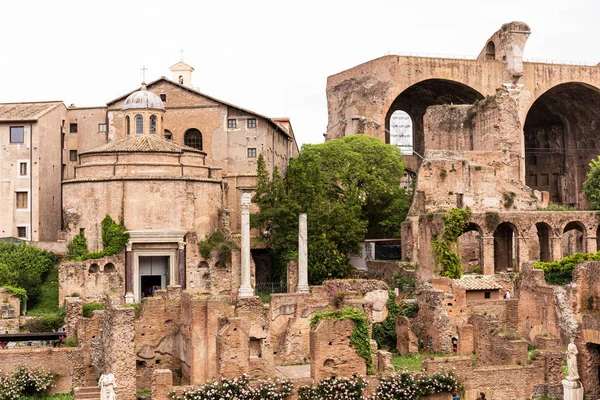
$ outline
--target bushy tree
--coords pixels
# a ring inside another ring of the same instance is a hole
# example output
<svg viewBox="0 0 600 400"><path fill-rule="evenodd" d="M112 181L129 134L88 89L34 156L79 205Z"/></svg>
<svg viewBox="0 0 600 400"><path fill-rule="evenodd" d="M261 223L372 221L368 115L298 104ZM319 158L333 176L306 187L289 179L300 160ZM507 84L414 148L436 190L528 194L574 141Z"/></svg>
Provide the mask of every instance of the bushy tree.
<svg viewBox="0 0 600 400"><path fill-rule="evenodd" d="M346 258L346 254L358 251L360 242L366 237L399 237L400 225L407 213L411 197L399 186L405 167L400 151L397 147L385 144L377 139L359 135L355 135L317 145L304 145L298 157L291 160L284 180L276 166L270 179L263 157L259 155L257 171L257 189L253 200L261 210L251 216L251 223L265 232L265 237L271 248L289 252L297 250L298 232L298 214L304 212L308 214L309 260L309 279L312 284L318 284L327 278L339 278L347 276L350 270Z"/></svg>
<svg viewBox="0 0 600 400"><path fill-rule="evenodd" d="M596 210L600 209L600 156L596 159L591 161L590 166L590 170L587 175L587 178L583 186L583 191L590 203L590 208Z"/></svg>

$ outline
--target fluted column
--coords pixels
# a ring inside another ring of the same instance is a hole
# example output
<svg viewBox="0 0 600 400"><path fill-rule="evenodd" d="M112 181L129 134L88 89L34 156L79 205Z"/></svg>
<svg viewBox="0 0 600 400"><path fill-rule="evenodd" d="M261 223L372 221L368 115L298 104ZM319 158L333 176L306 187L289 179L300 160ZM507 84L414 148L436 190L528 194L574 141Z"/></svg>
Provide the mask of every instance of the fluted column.
<svg viewBox="0 0 600 400"><path fill-rule="evenodd" d="M241 200L241 285L238 292L238 298L254 296L254 290L251 285L250 256L250 213L251 191L242 189Z"/></svg>
<svg viewBox="0 0 600 400"><path fill-rule="evenodd" d="M307 258L308 254L307 245L307 213L302 213L299 217L299 231L298 254L298 283L296 291L298 293L309 293L310 289L308 283L308 279Z"/></svg>
<svg viewBox="0 0 600 400"><path fill-rule="evenodd" d="M125 262L125 282L126 286L125 295L125 303L134 303L135 301L133 290L134 280L133 273L132 250L132 242L126 243Z"/></svg>
<svg viewBox="0 0 600 400"><path fill-rule="evenodd" d="M184 290L186 287L186 269L185 250L186 242L178 242L178 280L177 284L181 286Z"/></svg>

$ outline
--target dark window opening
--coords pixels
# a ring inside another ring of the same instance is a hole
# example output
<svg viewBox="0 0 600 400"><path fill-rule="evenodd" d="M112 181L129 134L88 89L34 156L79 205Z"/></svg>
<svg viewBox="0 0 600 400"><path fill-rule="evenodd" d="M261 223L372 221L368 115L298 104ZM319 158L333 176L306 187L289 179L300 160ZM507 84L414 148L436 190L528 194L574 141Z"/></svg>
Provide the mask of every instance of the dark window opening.
<svg viewBox="0 0 600 400"><path fill-rule="evenodd" d="M19 166L20 177L21 176L26 176L27 174L27 163L25 162L21 162Z"/></svg>
<svg viewBox="0 0 600 400"><path fill-rule="evenodd" d="M247 120L247 127L250 128L256 128L256 120L255 118L251 118Z"/></svg>
<svg viewBox="0 0 600 400"><path fill-rule="evenodd" d="M200 150L202 150L203 143L202 142L202 135L200 131L196 129L193 128L186 131L184 137L184 144L187 146Z"/></svg>
<svg viewBox="0 0 600 400"><path fill-rule="evenodd" d="M237 120L235 119L228 119L227 122L228 129L233 129L237 128Z"/></svg>
<svg viewBox="0 0 600 400"><path fill-rule="evenodd" d="M161 96L160 97L161 101L166 102L167 100L167 95L163 93L159 95Z"/></svg>
<svg viewBox="0 0 600 400"><path fill-rule="evenodd" d="M27 238L27 228L25 227L17 227L17 234L18 238Z"/></svg>
<svg viewBox="0 0 600 400"><path fill-rule="evenodd" d="M248 158L255 158L257 155L256 148L248 148Z"/></svg>
<svg viewBox="0 0 600 400"><path fill-rule="evenodd" d="M24 127L20 126L18 127L10 127L10 143L23 143L24 141Z"/></svg>
<svg viewBox="0 0 600 400"><path fill-rule="evenodd" d="M69 153L69 157L70 161L77 161L77 150L70 150Z"/></svg>
<svg viewBox="0 0 600 400"><path fill-rule="evenodd" d="M484 298L486 299L490 299L491 297L491 292L487 291L485 291L484 294Z"/></svg>
<svg viewBox="0 0 600 400"><path fill-rule="evenodd" d="M69 128L69 132L72 133L76 133L78 132L78 128L77 123L71 123Z"/></svg>

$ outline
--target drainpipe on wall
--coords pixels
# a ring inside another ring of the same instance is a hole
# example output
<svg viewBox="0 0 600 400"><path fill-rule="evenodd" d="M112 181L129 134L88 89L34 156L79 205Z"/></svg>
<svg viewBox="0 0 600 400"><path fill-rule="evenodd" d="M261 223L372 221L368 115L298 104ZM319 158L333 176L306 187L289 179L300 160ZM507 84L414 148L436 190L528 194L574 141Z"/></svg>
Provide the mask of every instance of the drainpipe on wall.
<svg viewBox="0 0 600 400"><path fill-rule="evenodd" d="M31 122L29 122L30 127L29 150L30 154L29 173L30 178L29 181L29 197L28 201L30 202L29 205L30 211L29 209L30 215L30 233L29 237L30 241L33 241L33 186L32 182L33 174L33 149L32 136L33 126Z"/></svg>

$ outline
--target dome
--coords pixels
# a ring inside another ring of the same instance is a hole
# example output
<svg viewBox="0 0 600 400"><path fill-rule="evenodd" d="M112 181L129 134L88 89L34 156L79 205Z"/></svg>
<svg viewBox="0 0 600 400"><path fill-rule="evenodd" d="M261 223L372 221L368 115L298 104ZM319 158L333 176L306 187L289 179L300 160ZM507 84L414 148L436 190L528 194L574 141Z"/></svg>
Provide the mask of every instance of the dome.
<svg viewBox="0 0 600 400"><path fill-rule="evenodd" d="M155 109L164 110L164 105L162 101L159 96L147 90L145 83L143 83L141 89L135 92L128 96L124 103L123 110L132 109Z"/></svg>

